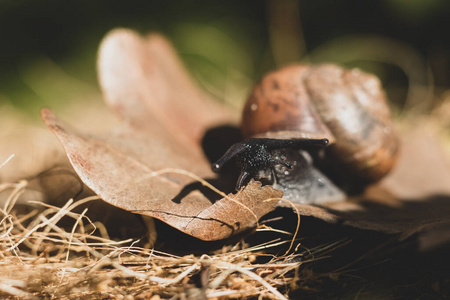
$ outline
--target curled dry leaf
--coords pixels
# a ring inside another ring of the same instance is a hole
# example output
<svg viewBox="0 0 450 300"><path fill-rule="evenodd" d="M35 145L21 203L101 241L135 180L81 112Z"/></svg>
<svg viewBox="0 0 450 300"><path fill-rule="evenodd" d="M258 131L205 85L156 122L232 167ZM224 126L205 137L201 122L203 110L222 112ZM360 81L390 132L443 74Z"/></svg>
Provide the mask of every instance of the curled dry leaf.
<svg viewBox="0 0 450 300"><path fill-rule="evenodd" d="M198 148L206 129L223 124L237 123L238 117L211 99L205 94L193 83L180 62L174 50L167 40L161 36L154 34L144 39L131 30L117 29L106 36L102 43L99 51L98 68L100 84L107 104L123 117L127 123L137 128L151 128L153 135L158 133L155 127L162 127L187 147L193 147L200 153ZM159 134L163 136L165 132Z"/></svg>
<svg viewBox="0 0 450 300"><path fill-rule="evenodd" d="M259 218L275 208L277 201L263 201L267 199L281 197L283 193L268 187L263 187L258 183L252 183L235 195L231 195L217 201L199 182L191 177L173 171L157 172L169 168L186 171L207 179L213 178L209 163L202 153L200 142L207 128L223 124L233 124L237 119L224 108L210 100L195 87L180 64L168 42L160 36L153 35L145 40L129 30L116 30L106 37L100 49L99 58L100 81L108 104L124 118L124 125L101 136L92 136L78 132L57 118L51 110L43 109L41 113L46 124L57 136L63 145L71 163L83 182L105 201L120 208L139 214L157 218L186 233L205 240L218 240L255 226Z"/></svg>

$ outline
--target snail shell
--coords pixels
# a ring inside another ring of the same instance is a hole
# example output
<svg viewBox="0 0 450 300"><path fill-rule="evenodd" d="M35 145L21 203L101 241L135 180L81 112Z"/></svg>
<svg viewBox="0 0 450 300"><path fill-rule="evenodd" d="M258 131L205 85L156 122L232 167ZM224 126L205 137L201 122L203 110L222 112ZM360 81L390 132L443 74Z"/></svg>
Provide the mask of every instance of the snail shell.
<svg viewBox="0 0 450 300"><path fill-rule="evenodd" d="M323 171L329 176L339 178L345 177L347 182L369 183L381 179L393 166L396 160L399 144L391 119L389 108L379 80L374 76L355 69L349 70L333 65L292 65L266 75L255 87L244 107L241 129L245 138L256 137L281 138L328 138L330 143L320 163Z"/></svg>

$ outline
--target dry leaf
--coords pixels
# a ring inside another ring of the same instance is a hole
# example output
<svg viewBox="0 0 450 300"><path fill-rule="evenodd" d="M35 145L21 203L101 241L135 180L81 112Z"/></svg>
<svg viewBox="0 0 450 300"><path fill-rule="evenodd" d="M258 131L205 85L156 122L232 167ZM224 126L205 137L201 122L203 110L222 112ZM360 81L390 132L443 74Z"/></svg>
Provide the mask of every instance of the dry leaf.
<svg viewBox="0 0 450 300"><path fill-rule="evenodd" d="M153 128L158 124L186 146L198 147L206 129L225 124L236 124L238 120L237 115L231 113L196 87L183 67L172 47L164 37L154 34L144 39L131 30L116 29L106 36L102 43L99 51L98 68L100 84L107 104L120 114L128 123L138 128ZM198 148L194 149L201 153Z"/></svg>
<svg viewBox="0 0 450 300"><path fill-rule="evenodd" d="M47 125L57 136L63 145L71 163L83 182L108 203L132 212L157 218L184 232L204 240L214 240L221 239L255 226L259 218L274 209L278 201L263 201L267 199L281 197L283 193L268 187L261 188L259 183L250 184L238 193L214 202L218 198L191 177L173 171L160 173L154 171L169 168L186 171L207 179L213 177L209 162L202 153L200 142L207 129L222 124L234 124L235 118L226 109L211 101L194 86L179 63L170 45L161 36L151 36L147 39L141 38L131 31L117 30L106 37L100 49L99 62L100 81L108 104L124 118L125 124L104 135L95 137L78 132L60 120L48 109L42 109L42 117Z"/></svg>

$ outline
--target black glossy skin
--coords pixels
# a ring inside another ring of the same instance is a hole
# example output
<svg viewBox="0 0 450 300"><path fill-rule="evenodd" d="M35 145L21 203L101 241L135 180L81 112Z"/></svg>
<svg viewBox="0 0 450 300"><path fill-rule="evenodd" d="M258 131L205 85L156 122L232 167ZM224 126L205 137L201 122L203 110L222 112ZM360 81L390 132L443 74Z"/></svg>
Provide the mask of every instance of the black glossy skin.
<svg viewBox="0 0 450 300"><path fill-rule="evenodd" d="M212 170L218 174L225 163L235 157L241 169L241 171L236 186L236 190L240 190L243 185L245 180L249 177L254 177L258 172L268 170L276 165L283 165L292 169L292 165L288 162L282 161L274 157L271 152L278 149L289 148L297 149L315 147L326 147L329 143L328 139L281 139L259 138L254 138L233 144L219 160L212 164Z"/></svg>

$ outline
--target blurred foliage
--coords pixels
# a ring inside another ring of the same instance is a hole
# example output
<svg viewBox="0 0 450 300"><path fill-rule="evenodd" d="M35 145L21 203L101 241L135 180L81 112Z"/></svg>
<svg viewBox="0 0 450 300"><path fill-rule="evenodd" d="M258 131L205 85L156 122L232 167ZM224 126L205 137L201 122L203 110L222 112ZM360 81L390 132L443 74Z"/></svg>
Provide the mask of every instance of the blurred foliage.
<svg viewBox="0 0 450 300"><path fill-rule="evenodd" d="M195 79L209 92L222 101L239 108L253 83L265 73L284 64L302 59L317 62L336 62L351 67L358 67L377 74L382 80L394 105L400 110L409 109L427 112L438 103L439 95L448 89L450 82L450 39L445 29L450 27L450 2L442 0L333 1L329 0L308 1L304 0L190 1L117 1L2 0L0 4L0 103L8 103L25 110L37 118L37 109L43 106L63 106L68 102L100 97L96 77L95 64L97 47L103 36L110 30L117 27L132 28L144 34L153 31L159 32L171 39Z"/></svg>

